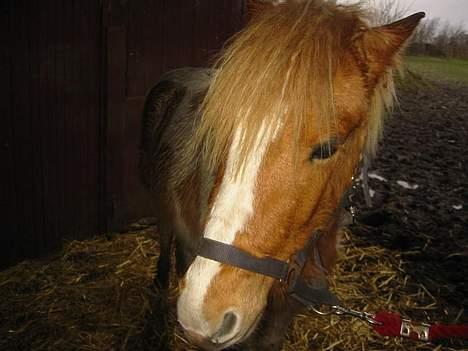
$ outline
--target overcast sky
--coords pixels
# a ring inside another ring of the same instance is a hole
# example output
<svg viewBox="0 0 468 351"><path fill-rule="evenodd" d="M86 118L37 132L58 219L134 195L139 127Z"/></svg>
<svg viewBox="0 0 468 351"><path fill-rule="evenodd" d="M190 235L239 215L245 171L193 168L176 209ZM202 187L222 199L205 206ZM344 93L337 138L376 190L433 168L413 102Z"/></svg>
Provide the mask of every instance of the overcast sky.
<svg viewBox="0 0 468 351"><path fill-rule="evenodd" d="M425 11L428 18L433 18L438 17L442 19L442 21L447 20L456 25L463 24L464 28L468 30L468 0L400 0L401 5L405 7L408 6L412 12Z"/></svg>

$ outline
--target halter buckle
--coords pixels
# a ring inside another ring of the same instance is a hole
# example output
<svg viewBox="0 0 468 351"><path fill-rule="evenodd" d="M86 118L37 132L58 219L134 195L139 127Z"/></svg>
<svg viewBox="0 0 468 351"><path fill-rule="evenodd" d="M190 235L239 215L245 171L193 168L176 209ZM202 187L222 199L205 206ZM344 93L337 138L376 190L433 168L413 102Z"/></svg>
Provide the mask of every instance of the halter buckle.
<svg viewBox="0 0 468 351"><path fill-rule="evenodd" d="M301 276L301 274L306 263L309 253L309 249L312 247L317 248L317 243L320 236L322 234L318 231L314 233L305 246L294 255L291 258L288 262L288 270L286 276L284 280L287 286L287 291L289 295L294 295L296 288L297 283ZM314 250L314 259L316 264L321 268L322 268L320 253Z"/></svg>
<svg viewBox="0 0 468 351"><path fill-rule="evenodd" d="M304 266L304 262L300 262L300 261L297 256L299 255L295 255L289 263L288 265L288 269L285 280L284 281L287 287L287 292L288 294L292 294L295 292L295 288L298 280L301 274L302 270Z"/></svg>

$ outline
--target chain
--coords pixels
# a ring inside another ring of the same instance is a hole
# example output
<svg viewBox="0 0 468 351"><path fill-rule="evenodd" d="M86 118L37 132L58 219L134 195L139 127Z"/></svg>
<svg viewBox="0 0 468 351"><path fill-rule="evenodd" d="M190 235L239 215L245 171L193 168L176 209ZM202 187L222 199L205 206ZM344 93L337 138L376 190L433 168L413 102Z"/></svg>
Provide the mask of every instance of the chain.
<svg viewBox="0 0 468 351"><path fill-rule="evenodd" d="M355 204L354 199L353 199L355 195L359 180L360 179L355 177L357 176L353 176L352 179L352 183L351 188L348 194L348 210L352 217L353 223L355 222L355 218L357 214L357 210Z"/></svg>
<svg viewBox="0 0 468 351"><path fill-rule="evenodd" d="M329 311L322 311L313 306L309 309L318 315L325 316L331 315L344 316L351 316L359 319L371 325L382 325L382 323L376 320L373 314L367 312L363 312L347 308L340 306L331 306Z"/></svg>

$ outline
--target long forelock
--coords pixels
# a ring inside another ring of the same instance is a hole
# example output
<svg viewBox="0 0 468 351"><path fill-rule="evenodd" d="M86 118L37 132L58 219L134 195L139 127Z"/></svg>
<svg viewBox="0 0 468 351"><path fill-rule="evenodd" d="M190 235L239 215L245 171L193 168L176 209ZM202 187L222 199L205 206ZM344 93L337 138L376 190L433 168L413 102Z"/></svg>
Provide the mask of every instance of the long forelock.
<svg viewBox="0 0 468 351"><path fill-rule="evenodd" d="M395 71L401 71L401 64L398 57L396 60L393 67L388 68L379 81L376 87L371 98L368 119L368 130L366 142L364 149L364 153L369 159L373 159L376 155L379 143L383 136L383 128L386 116L390 115L393 110L394 102L397 101L396 97L394 77Z"/></svg>
<svg viewBox="0 0 468 351"><path fill-rule="evenodd" d="M234 134L241 130L242 145L239 150L239 171L241 171L248 156L255 147L260 132L284 125L287 120L291 119L294 127L296 141L310 128L329 128L334 121L334 78L340 58L348 51L349 38L355 29L364 25L360 19L361 11L358 7L337 5L321 0L310 0L306 1L292 1L272 7L264 13L254 18L248 26L234 38L216 64L217 70L206 96L200 108L201 122L196 132L194 145L202 154L209 167L214 170L225 159Z"/></svg>

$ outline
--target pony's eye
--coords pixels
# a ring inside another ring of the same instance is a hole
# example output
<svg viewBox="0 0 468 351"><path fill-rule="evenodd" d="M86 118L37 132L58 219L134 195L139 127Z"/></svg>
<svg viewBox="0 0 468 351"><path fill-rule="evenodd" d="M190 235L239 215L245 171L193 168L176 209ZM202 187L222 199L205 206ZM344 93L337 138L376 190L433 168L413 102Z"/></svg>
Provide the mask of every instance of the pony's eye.
<svg viewBox="0 0 468 351"><path fill-rule="evenodd" d="M336 141L332 140L328 142L326 142L315 147L310 155L310 160L322 160L327 159L333 156L336 152L338 148L337 145Z"/></svg>

